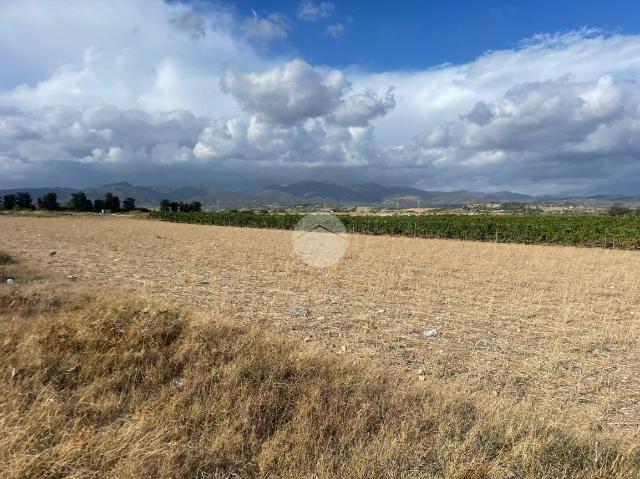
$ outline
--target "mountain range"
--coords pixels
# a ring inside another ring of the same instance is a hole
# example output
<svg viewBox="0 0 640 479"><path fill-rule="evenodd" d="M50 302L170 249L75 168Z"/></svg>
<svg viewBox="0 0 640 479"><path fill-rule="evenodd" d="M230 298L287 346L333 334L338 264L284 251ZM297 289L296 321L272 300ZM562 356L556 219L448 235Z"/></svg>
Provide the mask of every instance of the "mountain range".
<svg viewBox="0 0 640 479"><path fill-rule="evenodd" d="M530 203L552 202L567 203L588 203L592 205L605 207L615 203L620 203L631 206L640 206L640 196L598 195L587 197L549 196L533 196L506 191L488 193L469 191L427 191L411 187L397 186L383 186L379 184L371 183L348 185L313 180L281 185L275 184L248 191L231 191L209 186L185 186L173 188L167 187L134 186L127 182L122 182L80 189L65 187L25 188L0 190L0 196L23 191L28 191L35 200L49 192L56 192L61 203L67 202L73 192L84 191L90 199L104 198L105 193L110 192L119 196L121 200L127 197L135 197L137 206L157 207L162 199L187 202L198 201L206 208L216 207L225 208L308 205L347 206L360 205L364 206L417 207L455 207L475 203L502 203L507 202Z"/></svg>

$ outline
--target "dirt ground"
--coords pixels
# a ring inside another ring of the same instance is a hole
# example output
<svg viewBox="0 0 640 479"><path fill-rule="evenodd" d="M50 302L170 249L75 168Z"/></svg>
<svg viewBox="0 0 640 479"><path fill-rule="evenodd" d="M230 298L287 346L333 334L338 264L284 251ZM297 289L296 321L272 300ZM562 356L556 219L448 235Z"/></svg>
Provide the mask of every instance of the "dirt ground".
<svg viewBox="0 0 640 479"><path fill-rule="evenodd" d="M289 334L319 348L408 368L418 381L439 382L513 402L524 402L558 422L570 421L579 428L608 431L628 437L640 436L640 256L639 252L350 235L346 256L334 266L321 270L302 263L292 251L292 232L164 223L123 217L32 217L0 216L0 249L22 258L26 265L65 276L76 275L78 284L101 286L108 292L144 293L190 307L204 315L210 311ZM291 316L291 308L307 308L307 316ZM437 329L438 337L425 337L424 330Z"/></svg>

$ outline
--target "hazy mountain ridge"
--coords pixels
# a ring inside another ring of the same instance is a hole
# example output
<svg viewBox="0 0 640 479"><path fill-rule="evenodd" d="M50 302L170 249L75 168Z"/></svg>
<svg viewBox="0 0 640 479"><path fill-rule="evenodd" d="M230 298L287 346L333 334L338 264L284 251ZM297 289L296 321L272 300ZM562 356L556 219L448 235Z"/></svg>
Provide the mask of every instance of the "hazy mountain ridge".
<svg viewBox="0 0 640 479"><path fill-rule="evenodd" d="M21 188L0 190L0 196L27 190L32 196L34 201L49 192L57 193L60 202L67 202L73 192L84 191L90 199L103 198L106 192L111 192L123 199L130 196L137 200L137 205L156 207L162 199L187 202L199 201L206 207L255 207L271 205L291 206L308 204L345 205L367 205L411 207L421 206L428 207L460 206L473 203L510 202L533 203L541 202L578 203L589 203L595 206L605 206L618 202L635 206L640 205L640 196L612 195L595 195L590 197L548 196L533 196L506 191L495 192L453 191L426 191L411 187L397 186L385 186L374 183L366 183L347 186L335 183L311 180L282 185L271 185L251 191L229 191L209 186L185 186L173 188L165 187L136 186L126 182L121 182L94 187L79 189L65 187L35 188Z"/></svg>

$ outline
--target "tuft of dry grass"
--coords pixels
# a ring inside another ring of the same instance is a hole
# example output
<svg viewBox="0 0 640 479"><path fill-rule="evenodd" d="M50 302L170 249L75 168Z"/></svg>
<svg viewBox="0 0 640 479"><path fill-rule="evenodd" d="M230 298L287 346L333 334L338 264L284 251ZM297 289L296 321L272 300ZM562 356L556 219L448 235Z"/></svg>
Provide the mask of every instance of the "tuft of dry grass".
<svg viewBox="0 0 640 479"><path fill-rule="evenodd" d="M66 290L53 305L46 300L49 290L59 291L55 283L42 283L0 289L0 362L5 366L0 374L0 475L6 477L307 477L330 478L409 477L470 479L495 478L631 478L640 475L640 454L609 440L596 439L552 426L518 407L503 409L498 402L480 404L461 391L446 390L406 381L403 377L360 362L350 363L335 354L312 351L289 339L220 318L202 318L188 311L139 298L92 299L89 289L80 295Z"/></svg>
<svg viewBox="0 0 640 479"><path fill-rule="evenodd" d="M9 254L3 251L0 251L0 265L4 265L10 263L12 258L11 257Z"/></svg>

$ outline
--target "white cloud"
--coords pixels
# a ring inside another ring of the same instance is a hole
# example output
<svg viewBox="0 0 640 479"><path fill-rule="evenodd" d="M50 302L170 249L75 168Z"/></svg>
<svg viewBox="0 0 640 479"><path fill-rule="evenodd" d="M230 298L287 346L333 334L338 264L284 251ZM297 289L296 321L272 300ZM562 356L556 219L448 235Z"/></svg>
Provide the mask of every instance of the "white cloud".
<svg viewBox="0 0 640 479"><path fill-rule="evenodd" d="M239 27L229 12L212 7L195 13L186 5L155 0L95 0L88 2L61 0L56 3L37 0L8 0L0 5L0 57L11 63L0 76L0 105L11 105L26 109L35 109L52 105L69 105L80 107L89 105L110 104L122 109L187 109L198 115L222 116L239 114L237 103L218 88L218 78L230 65L250 69L263 69L274 64L271 60L263 58L247 41L236 33Z"/></svg>
<svg viewBox="0 0 640 479"><path fill-rule="evenodd" d="M341 71L315 68L300 60L295 60L262 73L243 74L233 70L227 71L220 81L223 91L231 94L245 110L254 113L259 113L277 122L289 123L325 115L331 111L340 101L349 84Z"/></svg>
<svg viewBox="0 0 640 479"><path fill-rule="evenodd" d="M315 21L328 18L332 16L335 10L335 5L331 2L321 2L316 4L311 0L303 0L299 6L298 11L298 19L305 21Z"/></svg>
<svg viewBox="0 0 640 479"><path fill-rule="evenodd" d="M287 39L289 27L287 19L284 15L277 13L273 13L264 18L260 17L253 10L253 16L245 19L241 26L241 31L246 39L263 47L267 46L271 42L278 39Z"/></svg>
<svg viewBox="0 0 640 479"><path fill-rule="evenodd" d="M346 30L343 24L338 22L338 23L333 24L329 25L325 28L325 33L329 36L333 38L338 38L342 36L344 34Z"/></svg>
<svg viewBox="0 0 640 479"><path fill-rule="evenodd" d="M187 12L178 18L174 19L172 23L178 27L190 33L193 40L197 40L206 35L206 27L204 18L200 15L193 12Z"/></svg>
<svg viewBox="0 0 640 479"><path fill-rule="evenodd" d="M107 170L126 178L130 170L142 167L152 183L157 168L180 163L181 168L238 168L248 178L258 166L276 176L281 170L293 173L313 168L331 169L334 174L437 188L508 189L530 192L632 190L640 180L640 86L640 35L605 35L594 30L538 36L513 49L486 53L470 63L413 71L367 72L356 66L342 70L266 54L259 46L288 36L288 27L284 18L271 15L244 20L217 6L194 9L184 4L159 0L96 0L89 3L73 1L6 0L0 7L0 56L7 64L0 81L0 186L46 180L55 169L61 179L90 167L98 179ZM334 9L307 1L300 7L306 20L328 17Z"/></svg>
<svg viewBox="0 0 640 479"><path fill-rule="evenodd" d="M393 90L389 89L385 95L381 97L372 91L351 95L338 105L330 117L335 123L347 126L367 126L373 119L382 117L395 107L395 100Z"/></svg>

